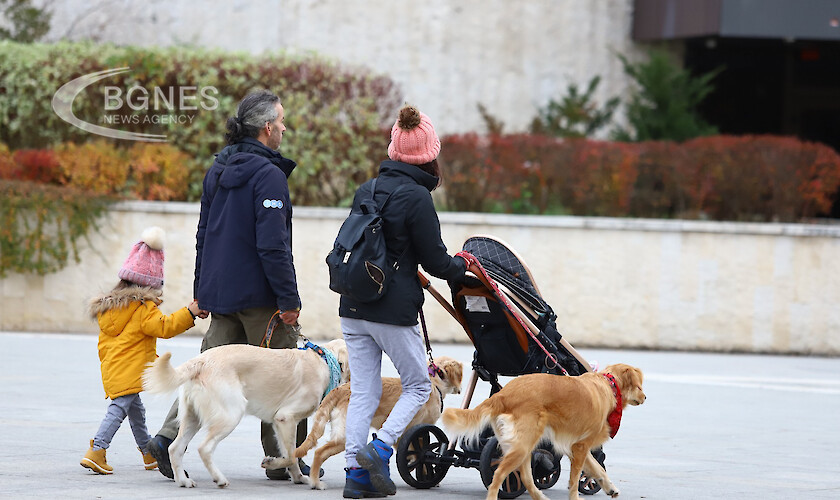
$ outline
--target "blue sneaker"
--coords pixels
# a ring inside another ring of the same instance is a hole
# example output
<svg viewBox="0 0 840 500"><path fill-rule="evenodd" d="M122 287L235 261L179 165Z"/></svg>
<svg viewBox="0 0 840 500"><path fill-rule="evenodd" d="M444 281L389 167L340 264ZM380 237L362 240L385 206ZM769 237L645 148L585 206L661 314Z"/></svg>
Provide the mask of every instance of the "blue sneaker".
<svg viewBox="0 0 840 500"><path fill-rule="evenodd" d="M343 493L343 498L352 498L356 499L365 498L381 498L387 496L375 489L370 480L369 474L367 470L360 468L347 468L346 471L346 481Z"/></svg>
<svg viewBox="0 0 840 500"><path fill-rule="evenodd" d="M371 484L381 493L388 495L394 495L396 492L396 487L394 483L390 478L389 467L388 462L393 453L393 449L378 438L373 433L373 440L360 450L356 455L356 459L361 466L369 472Z"/></svg>

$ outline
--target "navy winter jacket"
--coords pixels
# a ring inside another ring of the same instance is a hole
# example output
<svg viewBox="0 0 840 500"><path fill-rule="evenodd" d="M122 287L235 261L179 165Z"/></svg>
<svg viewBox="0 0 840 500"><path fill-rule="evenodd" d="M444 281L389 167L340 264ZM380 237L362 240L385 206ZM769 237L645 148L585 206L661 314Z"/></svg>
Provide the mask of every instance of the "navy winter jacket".
<svg viewBox="0 0 840 500"><path fill-rule="evenodd" d="M204 179L200 216L196 239L196 255L194 294L202 309L221 314L231 313L254 307L276 307L282 311L300 308L300 303L291 249L292 213L287 178L297 164L253 139L247 137L242 142L228 146L219 153Z"/></svg>
<svg viewBox="0 0 840 500"><path fill-rule="evenodd" d="M438 178L427 173L416 166L400 162L388 160L381 163L377 182L375 200L380 208L383 219L387 253L390 262L396 261L404 251L397 270L392 277L385 295L375 302L360 303L342 295L340 301L339 316L401 326L411 326L417 324L418 313L424 301L423 292L417 274L419 264L431 275L448 281L461 282L464 278L466 264L463 258L449 256L442 240L439 220L430 194L437 184ZM351 211L360 211L359 205L363 197L358 192L369 193L369 180L357 190ZM400 185L400 190L392 195L383 208L383 201Z"/></svg>

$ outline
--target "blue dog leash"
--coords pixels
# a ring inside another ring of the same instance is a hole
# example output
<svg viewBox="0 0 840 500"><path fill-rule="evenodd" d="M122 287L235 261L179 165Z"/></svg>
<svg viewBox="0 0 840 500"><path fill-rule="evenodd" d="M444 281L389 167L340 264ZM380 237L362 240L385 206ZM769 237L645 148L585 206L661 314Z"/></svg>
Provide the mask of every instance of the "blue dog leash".
<svg viewBox="0 0 840 500"><path fill-rule="evenodd" d="M330 374L330 381L321 399L323 400L329 392L336 388L340 384L341 376L341 369L337 359L331 352L313 343L301 334L301 336L305 341L304 347L300 347L297 349L302 350L310 349L321 357L328 366Z"/></svg>
<svg viewBox="0 0 840 500"><path fill-rule="evenodd" d="M339 385L341 380L341 369L337 359L331 352L313 343L301 333L301 327L298 323L291 327L305 343L303 347L298 347L299 350L311 349L316 353L324 360L328 367L330 372L330 382L321 399L323 400L327 394ZM269 347L272 335L279 324L281 320L279 315L280 311L278 310L273 315L266 329L266 332L259 347Z"/></svg>

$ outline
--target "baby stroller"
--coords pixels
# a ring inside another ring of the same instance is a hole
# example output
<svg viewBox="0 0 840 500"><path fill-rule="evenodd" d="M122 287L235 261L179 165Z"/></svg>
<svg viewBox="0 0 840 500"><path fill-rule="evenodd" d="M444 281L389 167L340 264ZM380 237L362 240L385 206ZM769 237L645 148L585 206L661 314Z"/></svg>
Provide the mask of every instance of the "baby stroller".
<svg viewBox="0 0 840 500"><path fill-rule="evenodd" d="M428 279L419 272L421 283L462 326L475 347L470 381L460 408L468 408L479 377L491 385L491 396L500 390L499 376L516 376L533 373L546 373L575 376L591 371L590 366L558 332L555 324L556 316L550 306L543 300L529 269L513 250L503 242L491 236L478 235L469 238L458 255L466 259L468 264L465 283L451 290L452 302L448 302L431 285ZM501 457L501 450L489 426L476 444L451 443L443 431L435 425L419 425L406 431L398 444L396 462L401 478L411 486L422 490L439 484L451 466L477 468L485 487L489 486ZM550 443L544 441L532 453L532 467L535 484L541 489L551 488L559 479L561 455L555 451ZM517 471L509 475L499 492L499 498L515 498L526 491ZM578 486L581 493L590 495L598 492L601 486L583 475ZM600 450L592 454L603 466L604 456Z"/></svg>

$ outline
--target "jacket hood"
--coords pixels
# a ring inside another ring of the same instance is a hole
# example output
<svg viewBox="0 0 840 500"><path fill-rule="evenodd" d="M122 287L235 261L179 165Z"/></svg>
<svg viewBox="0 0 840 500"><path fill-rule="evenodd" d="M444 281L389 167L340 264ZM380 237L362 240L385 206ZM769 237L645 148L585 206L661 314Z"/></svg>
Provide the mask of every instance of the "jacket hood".
<svg viewBox="0 0 840 500"><path fill-rule="evenodd" d="M424 171L417 166L397 161L387 160L380 163L380 175L404 175L412 178L419 184L427 188L430 192L436 188L440 179Z"/></svg>
<svg viewBox="0 0 840 500"><path fill-rule="evenodd" d="M239 142L225 147L216 157L216 163L224 167L219 177L220 185L228 189L244 185L257 170L264 166L266 160L281 169L288 179L296 166L295 162L282 156L279 152L272 150L253 138L246 138Z"/></svg>
<svg viewBox="0 0 840 500"><path fill-rule="evenodd" d="M134 309L145 301L151 301L158 305L162 302L162 291L150 287L132 286L126 288L116 289L91 299L89 306L89 314L94 319L99 318L100 327L102 332L111 336L116 336L123 331L125 326L131 318L131 314L125 314L126 310L132 308Z"/></svg>

